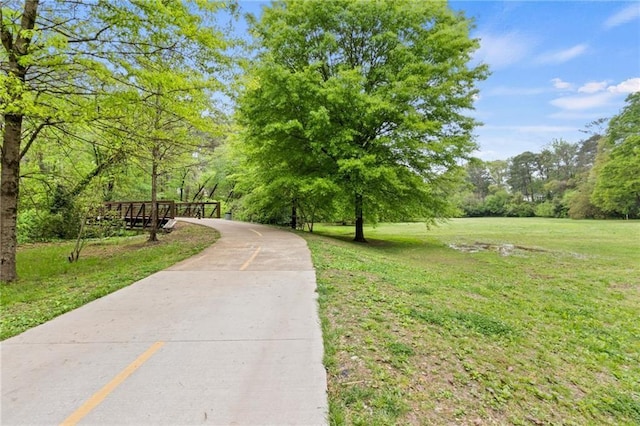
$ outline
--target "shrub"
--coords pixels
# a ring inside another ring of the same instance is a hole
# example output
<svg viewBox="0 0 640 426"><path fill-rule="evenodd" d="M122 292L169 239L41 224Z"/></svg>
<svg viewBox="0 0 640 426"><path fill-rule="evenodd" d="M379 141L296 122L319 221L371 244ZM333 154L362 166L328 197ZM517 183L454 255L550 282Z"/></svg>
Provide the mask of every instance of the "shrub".
<svg viewBox="0 0 640 426"><path fill-rule="evenodd" d="M534 213L535 211L535 216L540 217L557 217L556 210L556 206L553 202L549 201L544 202L539 204L535 206Z"/></svg>

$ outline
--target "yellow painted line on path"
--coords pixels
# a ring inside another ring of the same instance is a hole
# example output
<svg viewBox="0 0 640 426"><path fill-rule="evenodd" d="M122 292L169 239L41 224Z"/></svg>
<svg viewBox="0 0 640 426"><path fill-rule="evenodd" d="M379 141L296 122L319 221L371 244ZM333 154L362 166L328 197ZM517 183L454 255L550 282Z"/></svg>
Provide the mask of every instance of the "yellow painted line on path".
<svg viewBox="0 0 640 426"><path fill-rule="evenodd" d="M255 230L250 228L250 232L251 231L255 233L259 236L262 237L262 234L259 232Z"/></svg>
<svg viewBox="0 0 640 426"><path fill-rule="evenodd" d="M76 424L96 407L114 390L121 384L134 372L141 366L157 351L166 343L160 341L155 343L101 389L98 391L73 413L61 423L61 426L71 426Z"/></svg>
<svg viewBox="0 0 640 426"><path fill-rule="evenodd" d="M250 258L240 267L240 271L242 271L246 269L257 256L261 249L261 247L258 247L254 252Z"/></svg>

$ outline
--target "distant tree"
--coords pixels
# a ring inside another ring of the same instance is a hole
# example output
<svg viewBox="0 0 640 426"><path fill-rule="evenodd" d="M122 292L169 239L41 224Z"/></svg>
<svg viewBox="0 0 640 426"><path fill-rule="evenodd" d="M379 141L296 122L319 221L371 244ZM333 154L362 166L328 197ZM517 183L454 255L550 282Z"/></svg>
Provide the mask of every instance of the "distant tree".
<svg viewBox="0 0 640 426"><path fill-rule="evenodd" d="M507 181L508 175L508 162L505 160L494 160L492 161L485 162L488 171L493 185L501 189L505 189L508 185Z"/></svg>
<svg viewBox="0 0 640 426"><path fill-rule="evenodd" d="M561 198L561 204L566 213L566 216L576 219L593 218L601 218L606 216L602 211L591 202L591 198L595 184L595 171L593 170L598 150L598 144L603 135L596 133L592 133L590 137L577 143L576 164L576 171L575 176L572 180L573 184L566 188ZM600 119L598 123L604 122L608 120Z"/></svg>
<svg viewBox="0 0 640 426"><path fill-rule="evenodd" d="M536 154L535 161L535 166L537 171L537 175L542 181L546 181L550 179L556 167L556 158L553 151L545 147L540 153Z"/></svg>
<svg viewBox="0 0 640 426"><path fill-rule="evenodd" d="M499 190L487 196L484 203L483 210L483 215L490 216L504 216L506 213L506 207L510 200L512 196L505 190Z"/></svg>
<svg viewBox="0 0 640 426"><path fill-rule="evenodd" d="M596 182L592 197L594 204L606 211L618 213L628 217L640 215L640 92L628 96L626 100L627 104L619 114L611 119L606 136L603 138L596 166Z"/></svg>
<svg viewBox="0 0 640 426"><path fill-rule="evenodd" d="M451 11L446 3L402 0L378 1L327 0L320 3L313 1L279 1L264 9L261 20L252 26L252 32L262 49L249 70L244 92L239 101L240 121L243 126L248 161L259 168L277 168L289 183L311 179L331 182L330 187L338 187L353 209L356 227L355 241L365 241L363 219L394 213L428 219L449 214L449 196L460 176L458 161L474 149L471 134L475 121L464 115L472 108L476 82L488 75L484 66L473 67L468 64L479 43L469 37L470 22L461 14ZM288 198L294 195L293 189L282 193Z"/></svg>
<svg viewBox="0 0 640 426"><path fill-rule="evenodd" d="M549 177L556 180L567 181L575 177L578 168L577 163L578 150L579 150L578 144L570 143L561 139L554 139L550 146L552 153L553 171Z"/></svg>
<svg viewBox="0 0 640 426"><path fill-rule="evenodd" d="M473 189L473 193L478 199L483 201L489 193L489 189L492 183L490 175L485 162L477 158L473 158L466 164L465 168L467 175L467 179Z"/></svg>
<svg viewBox="0 0 640 426"><path fill-rule="evenodd" d="M527 151L514 157L509 160L508 176L507 180L513 192L520 192L525 199L533 202L535 199L537 184L536 178L538 171L538 156L531 152Z"/></svg>
<svg viewBox="0 0 640 426"><path fill-rule="evenodd" d="M598 150L598 143L602 136L601 134L595 134L584 140L579 143L578 151L576 157L576 163L579 173L589 172L593 166L595 162L596 157Z"/></svg>
<svg viewBox="0 0 640 426"><path fill-rule="evenodd" d="M595 173L578 186L575 191L567 191L565 194L565 203L568 208L568 216L573 219L600 219L608 217L604 212L591 201L592 196L595 185Z"/></svg>

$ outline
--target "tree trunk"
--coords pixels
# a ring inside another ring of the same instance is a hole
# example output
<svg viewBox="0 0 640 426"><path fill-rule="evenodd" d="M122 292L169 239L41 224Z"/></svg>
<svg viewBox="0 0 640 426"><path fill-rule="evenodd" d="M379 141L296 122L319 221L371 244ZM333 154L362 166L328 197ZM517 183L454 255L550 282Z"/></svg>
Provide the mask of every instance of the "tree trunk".
<svg viewBox="0 0 640 426"><path fill-rule="evenodd" d="M364 229L363 224L364 226L363 213L363 195L359 193L356 193L355 198L355 212L356 216L355 231L355 236L354 241L359 242L367 242L364 236Z"/></svg>
<svg viewBox="0 0 640 426"><path fill-rule="evenodd" d="M8 282L17 280L16 263L17 236L16 231L20 168L21 148L22 128L24 115L20 113L4 114L3 144L1 156L0 193L0 281ZM28 54L32 35L31 31L35 26L38 4L38 0L26 0L20 24L20 31L14 36L4 25L4 20L0 29L0 39L7 55L8 70L19 82L24 85L27 69L19 59ZM18 87L3 87L11 96L10 101L20 101L22 97L22 89Z"/></svg>
<svg viewBox="0 0 640 426"><path fill-rule="evenodd" d="M292 200L292 204L291 223L291 228L295 230L297 226L297 201L295 198Z"/></svg>
<svg viewBox="0 0 640 426"><path fill-rule="evenodd" d="M16 232L17 210L19 191L20 161L20 147L23 117L21 114L6 114L4 118L5 122L3 141L1 165L2 164L0 192L0 281L9 282L17 279L16 262L17 236Z"/></svg>
<svg viewBox="0 0 640 426"><path fill-rule="evenodd" d="M158 148L154 147L152 151L152 161L151 184L151 217L150 232L148 242L154 242L158 241L157 236L158 217L157 194L157 172L158 166L157 162L158 152Z"/></svg>

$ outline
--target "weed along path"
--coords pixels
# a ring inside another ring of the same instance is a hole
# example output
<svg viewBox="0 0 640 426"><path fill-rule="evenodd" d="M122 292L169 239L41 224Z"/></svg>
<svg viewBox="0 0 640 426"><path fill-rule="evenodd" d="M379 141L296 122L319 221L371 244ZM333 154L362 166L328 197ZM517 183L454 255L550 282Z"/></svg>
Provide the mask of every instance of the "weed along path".
<svg viewBox="0 0 640 426"><path fill-rule="evenodd" d="M294 234L258 225L213 219L189 221L217 228L223 234L220 240L200 254L15 337L1 343L1 425L31 424L177 425L198 424L227 425L322 425L327 423L326 377L322 361L323 349L321 332L317 313L315 276L306 242Z"/></svg>

